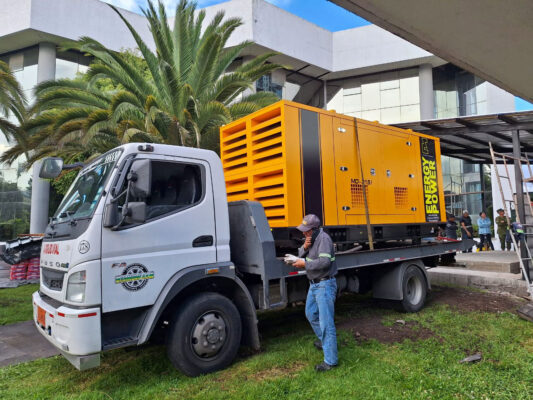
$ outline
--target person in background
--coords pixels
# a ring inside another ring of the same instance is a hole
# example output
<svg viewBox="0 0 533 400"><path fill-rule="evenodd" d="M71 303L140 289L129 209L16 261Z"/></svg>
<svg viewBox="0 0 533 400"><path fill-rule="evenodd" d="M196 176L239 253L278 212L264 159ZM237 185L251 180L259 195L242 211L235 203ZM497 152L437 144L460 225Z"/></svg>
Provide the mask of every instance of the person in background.
<svg viewBox="0 0 533 400"><path fill-rule="evenodd" d="M452 214L448 214L448 218L445 229L445 233L447 238L453 239L457 239L457 230L458 226L454 215Z"/></svg>
<svg viewBox="0 0 533 400"><path fill-rule="evenodd" d="M512 222L511 225L510 229L508 229L506 237L506 241L510 243L512 242L511 234L514 235L515 241L517 245L521 246L522 242L525 238L525 234L524 229L522 224L518 222Z"/></svg>
<svg viewBox="0 0 533 400"><path fill-rule="evenodd" d="M468 210L464 210L461 219L460 218L461 234L462 240L473 239L473 230L471 217L469 215ZM468 248L465 252L472 252L472 248Z"/></svg>
<svg viewBox="0 0 533 400"><path fill-rule="evenodd" d="M457 230L458 226L455 220L455 215L447 213L447 220L445 228L445 234L446 238L457 240ZM441 265L453 265L456 261L455 257L456 253L448 253L441 255Z"/></svg>
<svg viewBox="0 0 533 400"><path fill-rule="evenodd" d="M495 220L497 227L497 234L499 238L501 245L501 250L505 252L506 248L509 252L511 249L511 240L507 241L508 235L507 237L508 225L507 218L504 210L501 208L497 210L498 215Z"/></svg>
<svg viewBox="0 0 533 400"><path fill-rule="evenodd" d="M478 226L479 230L480 242L478 246L478 250L483 250L486 243L489 247L490 245L491 250L495 250L493 244L491 240L491 222L489 218L487 218L486 213L483 211L479 213L480 217L477 221Z"/></svg>

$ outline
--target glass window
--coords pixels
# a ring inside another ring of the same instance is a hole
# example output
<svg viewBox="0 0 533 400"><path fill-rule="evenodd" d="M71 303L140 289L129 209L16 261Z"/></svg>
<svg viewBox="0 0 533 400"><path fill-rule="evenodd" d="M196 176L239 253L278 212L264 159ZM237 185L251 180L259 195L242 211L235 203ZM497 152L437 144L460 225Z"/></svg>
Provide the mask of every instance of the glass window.
<svg viewBox="0 0 533 400"><path fill-rule="evenodd" d="M283 86L273 82L271 73L263 76L256 81L256 91L258 92L265 91L273 93L281 99L283 94Z"/></svg>
<svg viewBox="0 0 533 400"><path fill-rule="evenodd" d="M464 162L463 165L463 172L466 173L479 173L479 164L474 164L466 162Z"/></svg>
<svg viewBox="0 0 533 400"><path fill-rule="evenodd" d="M433 69L433 81L435 101L435 112L436 118L447 118L468 115L475 115L479 113L478 108L478 102L486 99L485 93L478 99L478 87L485 83L482 79L451 64L447 64Z"/></svg>
<svg viewBox="0 0 533 400"><path fill-rule="evenodd" d="M86 72L91 61L91 58L78 53L73 51L66 52L58 52L56 60L56 79L61 79L65 78L72 79L76 78L78 74Z"/></svg>
<svg viewBox="0 0 533 400"><path fill-rule="evenodd" d="M152 161L151 195L147 200L147 219L151 219L166 214L175 212L189 207L200 202L203 196L203 191L201 167L199 165L170 162Z"/></svg>
<svg viewBox="0 0 533 400"><path fill-rule="evenodd" d="M90 217L95 209L103 193L106 182L123 150L119 149L105 154L95 161L82 169L67 192L54 216L59 221L64 220Z"/></svg>

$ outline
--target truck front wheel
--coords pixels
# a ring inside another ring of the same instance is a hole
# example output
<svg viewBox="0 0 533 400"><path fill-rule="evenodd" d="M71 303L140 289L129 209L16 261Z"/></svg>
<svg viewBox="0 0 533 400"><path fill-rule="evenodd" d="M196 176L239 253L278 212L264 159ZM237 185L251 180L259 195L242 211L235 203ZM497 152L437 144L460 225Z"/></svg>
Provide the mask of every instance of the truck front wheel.
<svg viewBox="0 0 533 400"><path fill-rule="evenodd" d="M407 312L416 312L423 308L426 299L427 289L427 284L423 273L417 266L411 265L404 272L402 284L403 298L401 302L403 309Z"/></svg>
<svg viewBox="0 0 533 400"><path fill-rule="evenodd" d="M240 316L236 307L228 298L213 292L208 292L195 295L185 301L176 312L167 339L167 350L168 356L174 366L188 376L197 376L225 368L232 362L236 355L240 344L242 331Z"/></svg>

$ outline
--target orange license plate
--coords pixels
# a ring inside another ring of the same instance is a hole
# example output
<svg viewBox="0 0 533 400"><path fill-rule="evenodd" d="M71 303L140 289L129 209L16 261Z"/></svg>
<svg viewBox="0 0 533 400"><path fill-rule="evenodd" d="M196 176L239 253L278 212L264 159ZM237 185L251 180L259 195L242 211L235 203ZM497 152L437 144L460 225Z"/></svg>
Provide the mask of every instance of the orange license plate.
<svg viewBox="0 0 533 400"><path fill-rule="evenodd" d="M37 321L41 326L46 327L46 311L40 307L38 305L37 316Z"/></svg>

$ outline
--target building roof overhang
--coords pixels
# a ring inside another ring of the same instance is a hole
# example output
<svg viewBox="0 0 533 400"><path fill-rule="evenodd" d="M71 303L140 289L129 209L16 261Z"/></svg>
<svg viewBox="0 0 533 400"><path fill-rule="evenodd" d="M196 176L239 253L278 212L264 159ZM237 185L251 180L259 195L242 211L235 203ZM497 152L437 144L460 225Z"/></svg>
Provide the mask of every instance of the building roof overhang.
<svg viewBox="0 0 533 400"><path fill-rule="evenodd" d="M393 1L387 0L329 0L416 45L516 95L533 103L533 79L531 79L531 66L533 62L533 8L531 0L497 1L471 0L424 1L414 0Z"/></svg>
<svg viewBox="0 0 533 400"><path fill-rule="evenodd" d="M513 156L513 132L519 131L521 148L522 153L533 153L533 111L524 111L499 114L483 115L431 120L394 124L394 126L433 136L438 137L441 143L441 154L458 158L473 163L488 164L492 163L489 146L491 142L495 152Z"/></svg>

